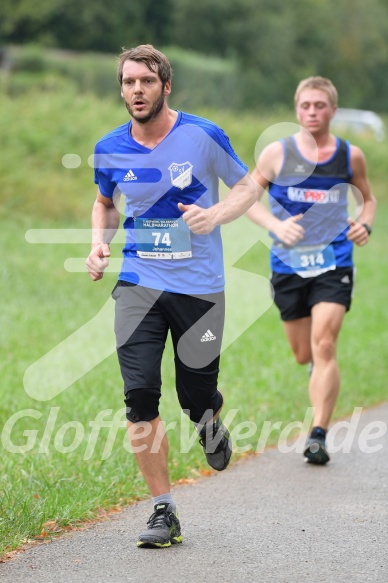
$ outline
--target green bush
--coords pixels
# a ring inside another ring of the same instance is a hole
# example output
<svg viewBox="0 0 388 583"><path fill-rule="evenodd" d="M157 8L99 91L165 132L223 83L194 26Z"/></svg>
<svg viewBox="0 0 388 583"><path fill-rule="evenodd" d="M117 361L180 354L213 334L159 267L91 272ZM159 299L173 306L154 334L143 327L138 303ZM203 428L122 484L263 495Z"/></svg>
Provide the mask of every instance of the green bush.
<svg viewBox="0 0 388 583"><path fill-rule="evenodd" d="M241 105L241 89L236 82L237 74L237 67L235 61L210 57L205 58L193 52L171 47L164 50L170 61L173 69L173 90L170 101L173 107L190 110L200 107L223 108L231 110L237 108Z"/></svg>
<svg viewBox="0 0 388 583"><path fill-rule="evenodd" d="M116 76L116 56L96 53L78 53L70 51L50 50L33 46L6 48L9 65L9 71L2 84L5 91L10 95L17 95L24 92L27 78L29 86L46 91L56 87L60 88L60 79L71 82L78 91L85 93L92 92L99 96L110 96L120 98L119 87ZM183 109L206 107L231 109L240 107L243 97L242 87L237 81L237 68L234 61L210 57L205 59L195 53L172 47L164 50L171 62L174 73L173 83L174 87L171 102L172 106Z"/></svg>
<svg viewBox="0 0 388 583"><path fill-rule="evenodd" d="M115 95L119 96L119 89L116 77L116 64L114 55L109 55L90 53L76 53L71 51L49 50L39 47L29 45L21 47L8 47L7 52L8 72L3 82L3 86L8 94L17 95L25 91L25 82L28 78L29 86L39 90L45 90L60 89L64 86L69 84L82 93L92 92L99 96Z"/></svg>
<svg viewBox="0 0 388 583"><path fill-rule="evenodd" d="M19 73L20 71L32 73L33 72L40 72L46 70L47 66L47 53L39 45L27 45L21 49L15 47L13 48L7 49L8 57L12 70Z"/></svg>

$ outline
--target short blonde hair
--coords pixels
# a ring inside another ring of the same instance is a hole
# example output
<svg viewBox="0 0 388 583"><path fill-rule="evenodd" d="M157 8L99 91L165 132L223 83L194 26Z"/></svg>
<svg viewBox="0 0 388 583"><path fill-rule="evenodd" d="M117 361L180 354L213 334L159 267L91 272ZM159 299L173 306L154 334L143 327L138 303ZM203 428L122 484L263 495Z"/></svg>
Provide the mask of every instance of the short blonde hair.
<svg viewBox="0 0 388 583"><path fill-rule="evenodd" d="M294 100L295 106L297 105L301 92L306 89L315 89L324 91L328 96L331 105L336 107L338 102L338 94L336 89L332 82L328 79L323 77L317 76L313 76L303 80L299 83L295 93Z"/></svg>

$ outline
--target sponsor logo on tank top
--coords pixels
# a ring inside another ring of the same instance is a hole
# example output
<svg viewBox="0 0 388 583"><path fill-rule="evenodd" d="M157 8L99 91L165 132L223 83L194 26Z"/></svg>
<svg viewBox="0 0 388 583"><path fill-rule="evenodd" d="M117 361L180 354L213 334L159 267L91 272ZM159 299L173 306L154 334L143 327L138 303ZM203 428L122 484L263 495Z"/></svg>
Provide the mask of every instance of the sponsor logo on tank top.
<svg viewBox="0 0 388 583"><path fill-rule="evenodd" d="M294 202L319 203L317 204L338 203L340 199L340 189L334 188L327 190L308 189L295 187L288 187L287 192L288 199Z"/></svg>

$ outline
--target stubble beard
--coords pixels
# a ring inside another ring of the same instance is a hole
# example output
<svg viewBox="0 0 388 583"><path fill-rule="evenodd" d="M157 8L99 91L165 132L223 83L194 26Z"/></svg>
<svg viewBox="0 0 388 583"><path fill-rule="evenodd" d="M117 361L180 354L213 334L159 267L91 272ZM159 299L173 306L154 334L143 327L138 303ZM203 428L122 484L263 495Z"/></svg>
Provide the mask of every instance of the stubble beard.
<svg viewBox="0 0 388 583"><path fill-rule="evenodd" d="M126 102L126 107L129 113L134 120L141 124L145 124L151 121L156 120L160 113L164 105L165 99L162 88L161 93L157 100L153 103L152 107L148 115L141 117L136 115L133 111L131 105Z"/></svg>

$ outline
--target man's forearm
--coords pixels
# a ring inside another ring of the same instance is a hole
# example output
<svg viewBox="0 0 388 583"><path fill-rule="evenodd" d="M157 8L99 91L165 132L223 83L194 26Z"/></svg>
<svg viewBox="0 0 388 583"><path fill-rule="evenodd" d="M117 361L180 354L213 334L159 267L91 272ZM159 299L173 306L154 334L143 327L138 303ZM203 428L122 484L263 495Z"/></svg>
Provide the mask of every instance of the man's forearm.
<svg viewBox="0 0 388 583"><path fill-rule="evenodd" d="M105 243L109 244L115 235L119 226L120 219L120 215L115 206L108 207L97 200L94 204L92 212L92 246L99 245Z"/></svg>
<svg viewBox="0 0 388 583"><path fill-rule="evenodd" d="M248 174L244 179L237 183L230 191L224 200L221 201L209 209L212 221L215 225L220 225L228 223L243 215L258 199L259 193L259 187Z"/></svg>
<svg viewBox="0 0 388 583"><path fill-rule="evenodd" d="M358 219L359 223L366 223L370 227L374 226L373 225L377 203L373 195L370 200L365 201L361 212Z"/></svg>
<svg viewBox="0 0 388 583"><path fill-rule="evenodd" d="M275 232L277 223L279 223L279 219L273 216L271 212L259 201L258 201L249 208L246 214L251 221L268 231Z"/></svg>

